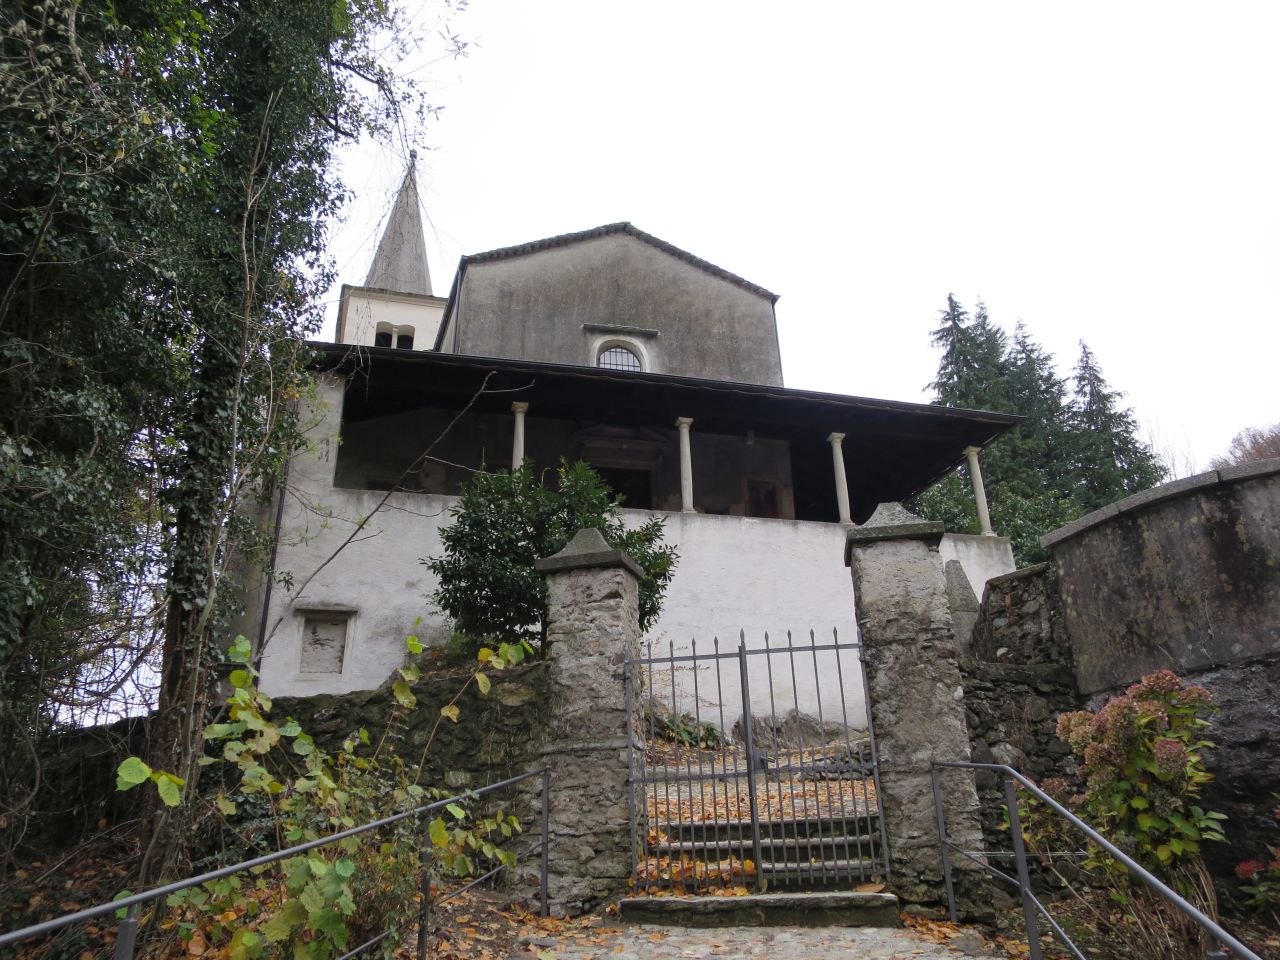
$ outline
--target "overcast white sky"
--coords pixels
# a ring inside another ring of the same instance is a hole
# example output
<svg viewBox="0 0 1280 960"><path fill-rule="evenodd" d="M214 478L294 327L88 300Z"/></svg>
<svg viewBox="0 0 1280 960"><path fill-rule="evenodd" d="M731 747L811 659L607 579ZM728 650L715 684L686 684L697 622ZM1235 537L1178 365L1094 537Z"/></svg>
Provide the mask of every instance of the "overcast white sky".
<svg viewBox="0 0 1280 960"><path fill-rule="evenodd" d="M777 308L785 376L788 386L923 402L938 359L927 338L949 291L969 307L979 295L1007 331L1021 318L1068 371L1084 338L1164 450L1201 467L1242 428L1280 421L1280 55L1280 3L731 2L619 3L596 0L474 0L447 25L473 44L467 59L429 62L441 49L429 39L417 76L442 114L426 125L417 144L434 289L445 296L460 255L624 220L782 295ZM343 173L359 197L332 237L342 282L361 283L408 151L401 144L349 150ZM418 23L435 24L440 8L426 4Z"/></svg>

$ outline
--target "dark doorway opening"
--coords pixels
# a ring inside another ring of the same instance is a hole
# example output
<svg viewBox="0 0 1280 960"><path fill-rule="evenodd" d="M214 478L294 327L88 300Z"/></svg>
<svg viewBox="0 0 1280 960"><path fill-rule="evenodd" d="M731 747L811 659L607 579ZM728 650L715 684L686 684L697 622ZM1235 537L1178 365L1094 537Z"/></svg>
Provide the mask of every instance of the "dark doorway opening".
<svg viewBox="0 0 1280 960"><path fill-rule="evenodd" d="M653 509L652 478L652 470L603 467L595 467L598 474L614 493L625 498L623 504L626 508Z"/></svg>

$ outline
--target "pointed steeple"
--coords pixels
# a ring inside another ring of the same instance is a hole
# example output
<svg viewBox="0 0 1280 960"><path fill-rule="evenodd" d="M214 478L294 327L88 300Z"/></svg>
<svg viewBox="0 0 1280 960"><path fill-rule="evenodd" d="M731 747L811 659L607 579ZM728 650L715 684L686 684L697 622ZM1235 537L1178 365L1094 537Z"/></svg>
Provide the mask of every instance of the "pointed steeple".
<svg viewBox="0 0 1280 960"><path fill-rule="evenodd" d="M425 241L416 176L416 151L411 151L410 162L371 265L365 286L405 293L432 295L431 281L426 257Z"/></svg>

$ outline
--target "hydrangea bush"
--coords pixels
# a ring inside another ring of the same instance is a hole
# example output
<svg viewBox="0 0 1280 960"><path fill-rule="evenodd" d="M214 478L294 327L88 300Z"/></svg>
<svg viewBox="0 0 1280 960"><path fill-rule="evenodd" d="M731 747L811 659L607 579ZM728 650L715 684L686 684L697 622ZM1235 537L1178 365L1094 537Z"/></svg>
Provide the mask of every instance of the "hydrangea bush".
<svg viewBox="0 0 1280 960"><path fill-rule="evenodd" d="M1204 753L1213 745L1203 737L1213 706L1209 692L1200 686L1187 684L1167 669L1150 674L1095 712L1079 711L1060 715L1057 732L1080 760L1085 790L1079 802L1083 815L1121 847L1149 866L1171 866L1190 858L1197 858L1203 840L1224 840L1221 828L1222 814L1206 810L1199 804L1203 788L1213 778L1204 765Z"/></svg>

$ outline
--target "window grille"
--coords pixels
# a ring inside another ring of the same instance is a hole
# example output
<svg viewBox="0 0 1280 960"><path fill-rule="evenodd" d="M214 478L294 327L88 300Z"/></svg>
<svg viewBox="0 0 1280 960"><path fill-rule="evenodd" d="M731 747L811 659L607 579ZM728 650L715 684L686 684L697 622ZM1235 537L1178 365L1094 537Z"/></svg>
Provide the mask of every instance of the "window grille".
<svg viewBox="0 0 1280 960"><path fill-rule="evenodd" d="M598 362L599 367L608 369L632 371L642 371L642 365L638 356L628 348L614 345L599 353Z"/></svg>

